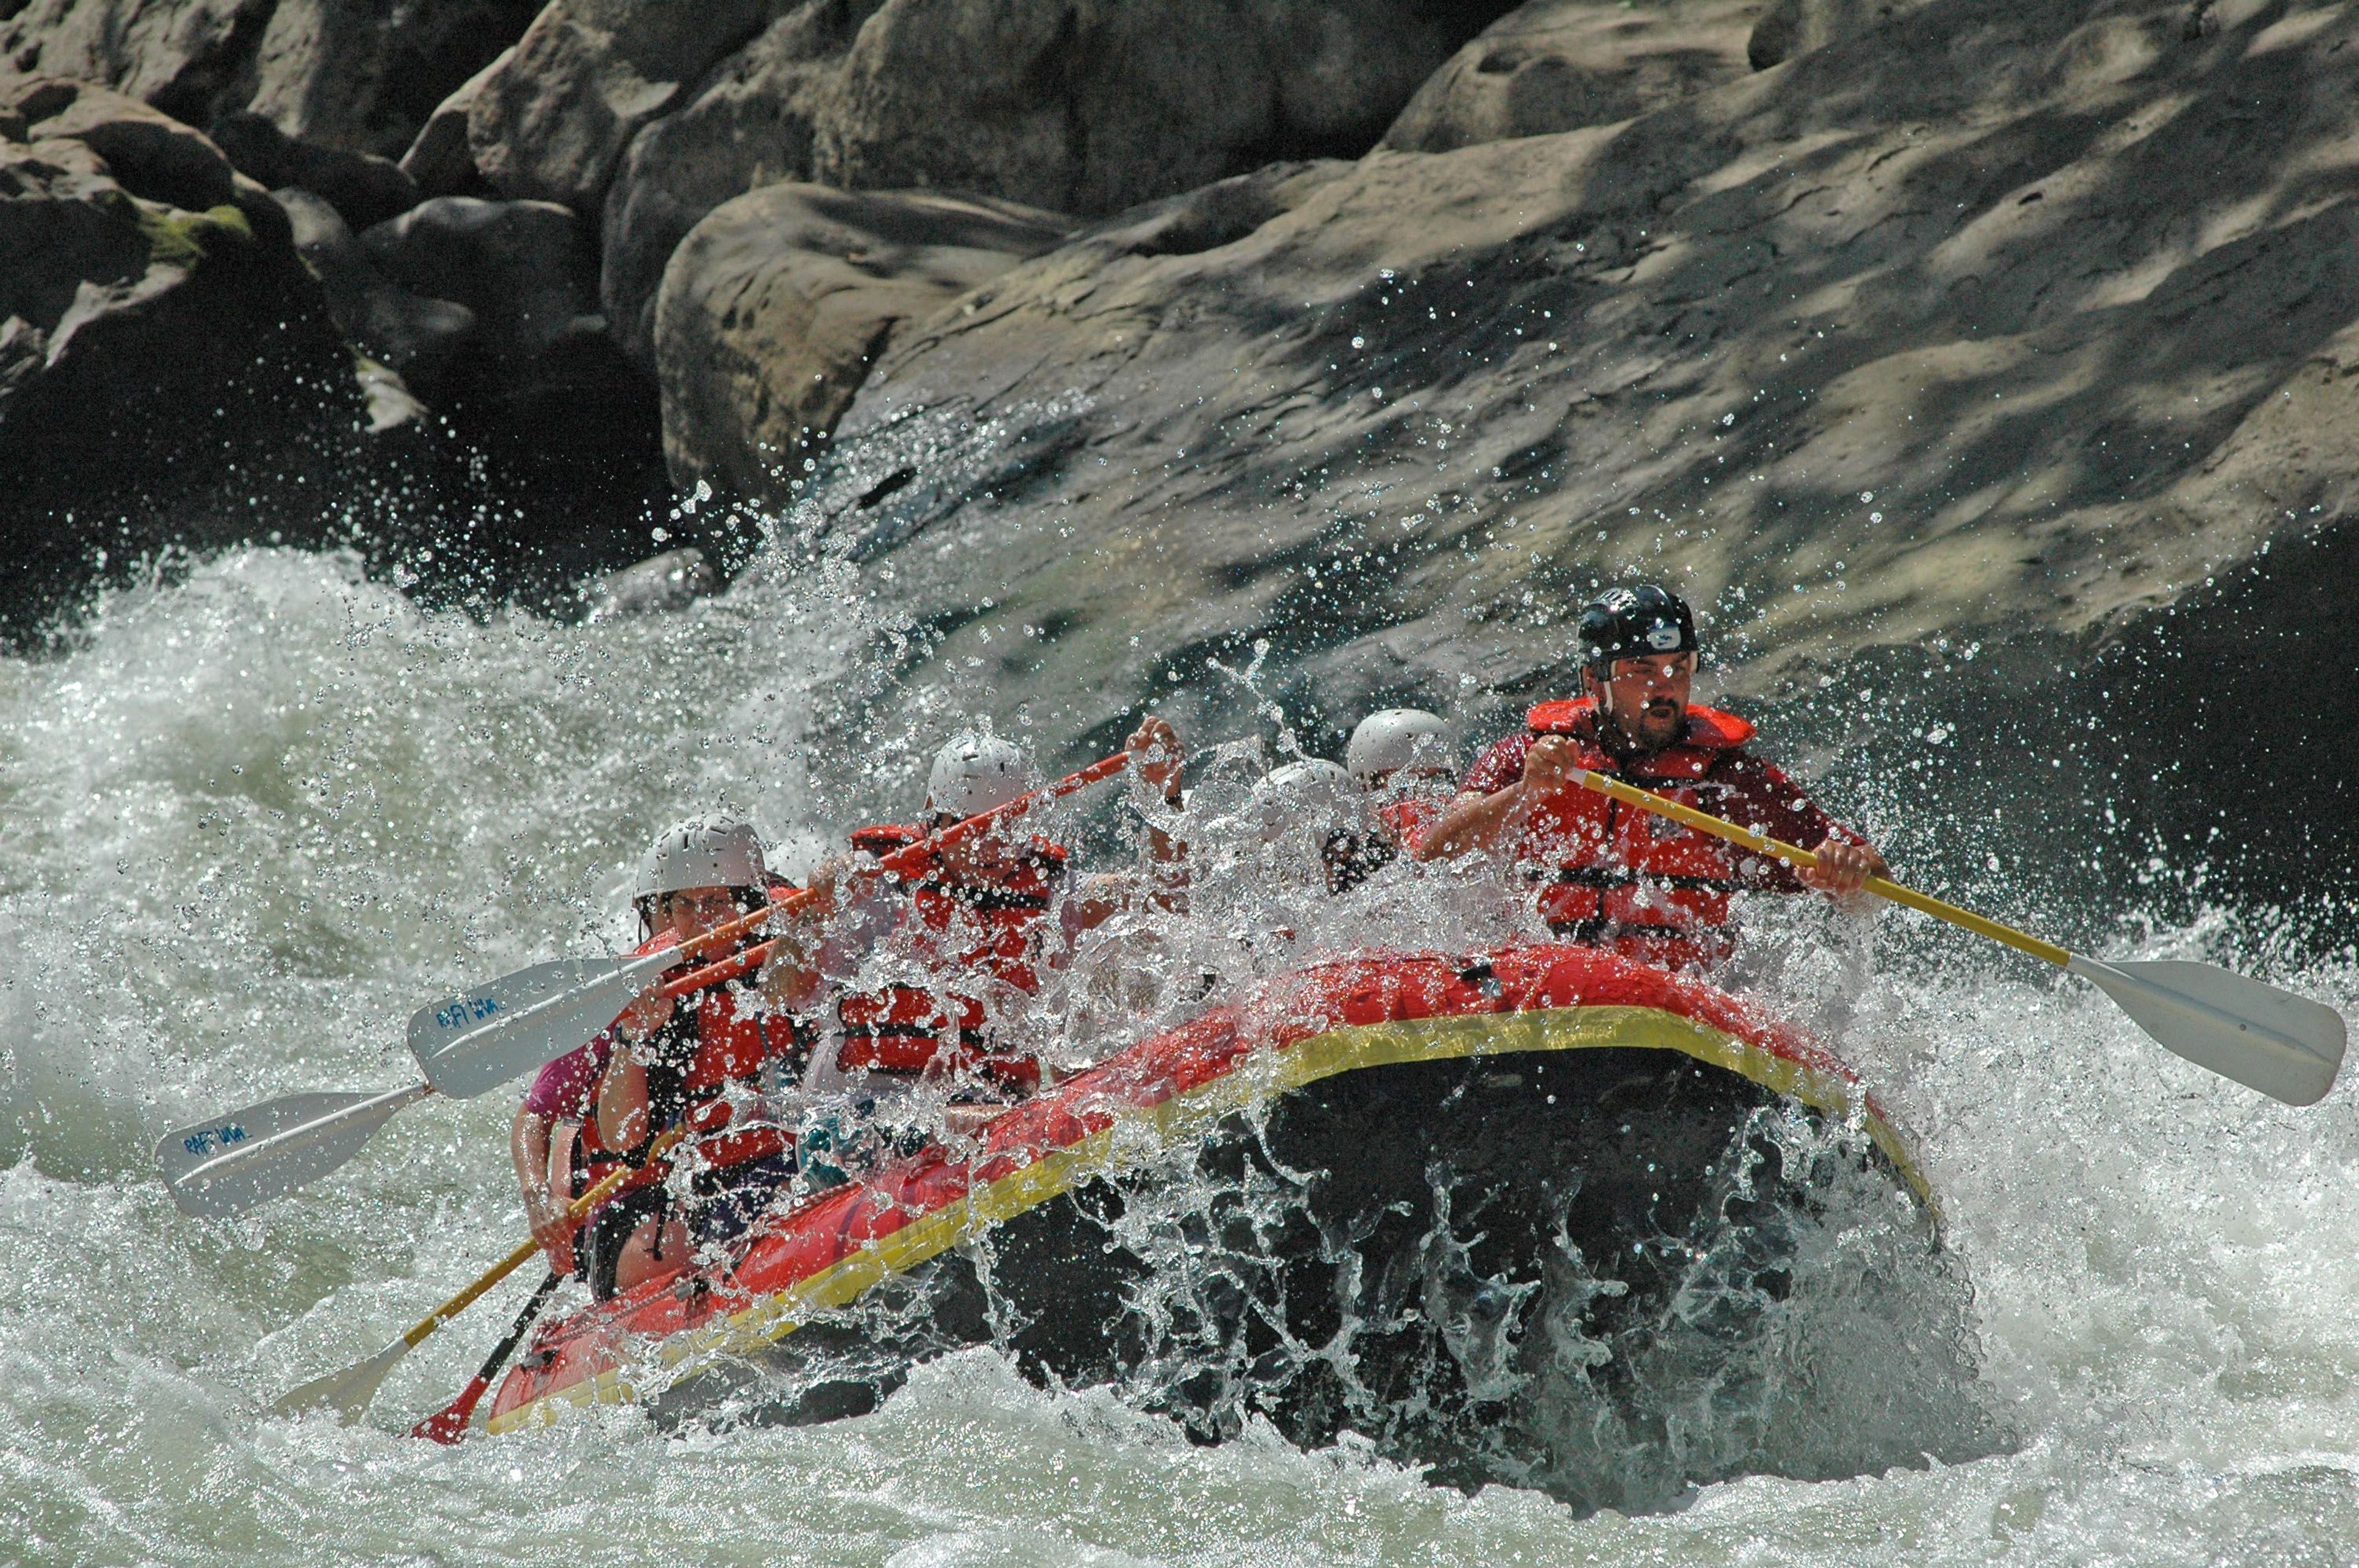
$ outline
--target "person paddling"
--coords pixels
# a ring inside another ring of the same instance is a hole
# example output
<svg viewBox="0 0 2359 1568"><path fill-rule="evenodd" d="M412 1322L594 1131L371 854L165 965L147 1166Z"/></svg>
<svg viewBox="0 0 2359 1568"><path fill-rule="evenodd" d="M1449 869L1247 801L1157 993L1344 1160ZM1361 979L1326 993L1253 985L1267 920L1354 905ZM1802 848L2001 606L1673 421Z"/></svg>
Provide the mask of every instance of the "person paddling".
<svg viewBox="0 0 2359 1568"><path fill-rule="evenodd" d="M1011 824L973 837L940 855L919 877L887 886L838 917L827 946L866 956L862 974L843 977L804 1085L810 1096L832 1102L807 1123L799 1156L808 1181L821 1186L842 1182L890 1149L908 1152L932 1136L924 1118L907 1115L921 1088L953 1103L944 1122L951 1131L969 1130L1042 1082L1038 1039L1025 1038L1016 1026L1023 1003L1068 957L1073 940L1136 901L1174 909L1184 900L1185 847L1151 821L1147 832L1149 871L1142 888L1124 877L1076 877L1068 848ZM1024 795L1038 782L1031 760L1014 741L966 732L951 739L933 761L923 821L860 828L850 837L856 853L880 858ZM1184 804L1178 779L1182 746L1169 722L1150 717L1128 739L1136 775L1176 811ZM809 1006L810 991L791 997L773 989L780 1001ZM817 965L841 976L846 967L840 959Z"/></svg>
<svg viewBox="0 0 2359 1568"><path fill-rule="evenodd" d="M598 1039L545 1066L517 1115L511 1143L533 1233L558 1269L579 1270L602 1299L687 1264L690 1250L735 1239L790 1178L791 1137L768 1113L767 1090L801 1069L805 1052L789 1017L773 1013L756 990L734 983L674 1000L650 995L636 1001ZM749 824L725 816L691 818L660 834L644 859L634 892L647 954L683 943L792 889L768 873L757 834ZM635 1188L597 1210L577 1234L564 1218L563 1179L549 1152L561 1126L576 1130L571 1186L584 1188L617 1166L639 1164L655 1137L684 1122L695 1136L671 1157L672 1178Z"/></svg>
<svg viewBox="0 0 2359 1568"><path fill-rule="evenodd" d="M1745 891L1857 892L1869 877L1886 874L1885 859L1858 834L1836 823L1784 773L1745 751L1755 727L1734 715L1689 702L1698 648L1692 614L1681 598L1655 583L1609 589L1585 607L1579 621L1584 696L1542 703L1528 710L1526 730L1493 743L1468 772L1462 793L1422 840L1419 857L1431 861L1480 850L1508 857L1538 884L1538 912L1558 936L1676 967L1726 957L1733 897ZM1606 774L1817 853L1817 865L1802 872L1580 788L1571 776L1576 768Z"/></svg>
<svg viewBox="0 0 2359 1568"><path fill-rule="evenodd" d="M1455 792L1456 762L1446 722L1435 713L1411 708L1390 708L1371 714L1356 726L1347 743L1343 764L1354 784L1373 797L1376 817L1399 849L1414 853Z"/></svg>

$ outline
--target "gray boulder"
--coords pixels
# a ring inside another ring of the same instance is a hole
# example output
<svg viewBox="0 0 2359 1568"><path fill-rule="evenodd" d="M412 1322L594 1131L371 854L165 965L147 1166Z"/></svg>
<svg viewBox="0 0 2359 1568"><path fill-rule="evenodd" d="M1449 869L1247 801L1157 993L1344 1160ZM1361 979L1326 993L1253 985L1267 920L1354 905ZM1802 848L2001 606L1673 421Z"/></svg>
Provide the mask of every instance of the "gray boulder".
<svg viewBox="0 0 2359 1568"><path fill-rule="evenodd" d="M2345 9L2249 7L2190 47L2180 0L2121 0L2095 14L2042 0L1948 0L1629 123L1318 169L1257 228L1149 252L1085 234L897 338L838 427L813 511L887 606L948 633L938 653L1058 734L1104 738L1147 697L1207 679L1204 656L1272 639L1264 687L1294 712L1561 688L1569 609L1600 579L1640 570L1671 577L1714 615L1729 685L1756 693L1855 652L2042 638L2049 662L2294 538L2359 518L2359 185L2346 156L2359 143L2358 21Z"/></svg>
<svg viewBox="0 0 2359 1568"><path fill-rule="evenodd" d="M839 82L818 122L813 178L849 189L941 188L983 192L1050 210L1098 216L1209 183L1277 158L1362 151L1375 142L1423 81L1497 9L1398 0L1139 0L1121 6L1032 0L888 0L859 28Z"/></svg>
<svg viewBox="0 0 2359 1568"><path fill-rule="evenodd" d="M897 330L1058 243L1071 226L1063 217L1007 203L923 192L850 193L810 185L772 185L724 204L696 226L670 260L657 308L656 350L667 461L675 483L685 489L702 479L725 494L783 499L790 488L772 477L783 464L796 468L828 434Z"/></svg>
<svg viewBox="0 0 2359 1568"><path fill-rule="evenodd" d="M485 76L468 106L469 140L474 167L495 189L512 199L559 202L592 216L600 210L614 168L633 135L644 124L676 107L686 91L716 62L751 39L769 19L767 0L701 0L693 5L672 0L551 0L516 43L513 55Z"/></svg>
<svg viewBox="0 0 2359 1568"><path fill-rule="evenodd" d="M540 9L540 0L278 0L254 47L254 96L243 107L269 120L288 135L315 146L396 159L412 143L438 104L522 34Z"/></svg>
<svg viewBox="0 0 2359 1568"><path fill-rule="evenodd" d="M321 147L396 157L408 146L437 103L523 32L538 8L534 0L32 0L0 6L0 59L16 70L103 82L193 124L210 125L240 110L260 114L287 135Z"/></svg>
<svg viewBox="0 0 2359 1568"><path fill-rule="evenodd" d="M138 101L89 83L52 78L23 78L0 84L0 103L34 138L78 141L104 160L109 176L133 196L193 213L238 201L236 172L220 148L201 133Z"/></svg>
<svg viewBox="0 0 2359 1568"><path fill-rule="evenodd" d="M1750 70L1746 47L1766 0L1529 0L1470 43L1422 85L1383 138L1384 147L1435 153L1478 143L1570 130L1628 119L1735 80Z"/></svg>
<svg viewBox="0 0 2359 1568"><path fill-rule="evenodd" d="M653 367L656 300L665 267L678 244L705 214L733 198L762 186L810 178L817 117L849 49L855 17L840 0L809 0L777 20L752 43L717 67L683 107L640 130L628 147L607 195L603 228L602 298L617 340L635 362Z"/></svg>
<svg viewBox="0 0 2359 1568"><path fill-rule="evenodd" d="M0 61L21 72L103 83L194 124L209 124L222 114L244 106L245 75L255 40L277 0L31 0L0 20Z"/></svg>
<svg viewBox="0 0 2359 1568"><path fill-rule="evenodd" d="M1322 0L1247 4L1162 0L1116 6L1055 0L891 0L884 5L799 0L631 142L605 198L602 297L618 339L636 363L652 364L655 298L666 262L690 227L723 201L770 182L809 180L853 189L912 188L972 191L1050 209L1100 216L1164 198L1292 154L1363 150L1451 46L1495 8L1394 0L1354 5Z"/></svg>

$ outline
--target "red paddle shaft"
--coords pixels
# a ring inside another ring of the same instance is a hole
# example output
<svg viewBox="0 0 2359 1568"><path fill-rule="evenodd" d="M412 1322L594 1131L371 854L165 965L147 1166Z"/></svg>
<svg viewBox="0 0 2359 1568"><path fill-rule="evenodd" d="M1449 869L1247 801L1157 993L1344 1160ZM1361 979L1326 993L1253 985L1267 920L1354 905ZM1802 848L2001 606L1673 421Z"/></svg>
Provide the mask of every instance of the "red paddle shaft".
<svg viewBox="0 0 2359 1568"><path fill-rule="evenodd" d="M509 1335L498 1345L472 1381L450 1405L416 1423L408 1435L455 1444L466 1433L474 1409L561 1279L553 1270L520 1314ZM569 1205L568 1218L579 1227L599 1205L667 1176L670 1168L664 1157L688 1135L685 1128L675 1128L658 1136L649 1149L646 1162L636 1170L626 1169L610 1174ZM479 1281L465 1302L487 1289L535 1249L529 1243ZM437 1324L456 1311L447 1307L427 1322Z"/></svg>
<svg viewBox="0 0 2359 1568"><path fill-rule="evenodd" d="M560 1282L561 1276L552 1269L529 1299L507 1335L498 1343L470 1383L450 1405L417 1422L408 1434L450 1445L460 1442L471 1425L473 1411Z"/></svg>

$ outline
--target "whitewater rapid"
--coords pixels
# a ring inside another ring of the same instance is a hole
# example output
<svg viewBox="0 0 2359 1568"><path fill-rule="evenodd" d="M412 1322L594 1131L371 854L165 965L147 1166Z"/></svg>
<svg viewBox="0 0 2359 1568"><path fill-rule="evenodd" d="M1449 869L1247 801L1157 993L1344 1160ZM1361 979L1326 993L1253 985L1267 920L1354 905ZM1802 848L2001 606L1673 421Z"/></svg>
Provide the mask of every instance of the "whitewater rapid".
<svg viewBox="0 0 2359 1568"><path fill-rule="evenodd" d="M839 573L765 571L679 615L580 623L425 613L335 557L253 550L115 598L61 656L0 661L0 1561L29 1564L177 1563L197 1554L272 1563L739 1562L888 1563L2334 1563L2359 1557L2359 1273L2349 1219L2359 1195L2359 1125L2347 1087L2307 1112L2274 1106L2160 1054L2101 999L1947 935L1887 920L1872 966L1843 954L1795 966L1794 990L1858 991L1819 1019L1917 1137L1973 1300L1969 1328L1998 1452L1842 1480L1729 1479L1662 1513L1581 1515L1537 1490L1442 1488L1354 1444L1303 1454L1262 1428L1209 1448L1106 1391L1043 1392L987 1349L926 1365L876 1414L814 1428L660 1431L635 1411L601 1411L549 1432L439 1449L397 1433L456 1390L530 1283L523 1276L406 1360L359 1428L264 1417L277 1391L375 1347L513 1244L518 1229L502 1096L405 1112L362 1158L318 1186L232 1223L181 1219L148 1170L147 1149L167 1127L275 1092L399 1083L407 1012L453 980L625 941L622 895L639 845L664 820L715 805L748 811L805 863L845 824L911 787L920 737L966 714L978 694L907 675L908 648ZM2233 910L2148 940L2142 952L2261 952L2275 978L2352 1011L2359 995L2352 957L2277 952L2262 914ZM907 743L847 764L829 722L864 692L908 677Z"/></svg>

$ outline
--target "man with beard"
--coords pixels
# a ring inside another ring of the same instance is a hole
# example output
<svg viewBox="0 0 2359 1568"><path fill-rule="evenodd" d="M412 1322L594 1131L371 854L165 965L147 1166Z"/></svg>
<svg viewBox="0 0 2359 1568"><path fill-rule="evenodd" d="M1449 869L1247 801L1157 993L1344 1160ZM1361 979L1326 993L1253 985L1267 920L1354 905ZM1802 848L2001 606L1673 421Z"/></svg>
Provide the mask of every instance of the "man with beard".
<svg viewBox="0 0 2359 1568"><path fill-rule="evenodd" d="M1658 584L1610 589L1584 608L1579 622L1584 696L1538 704L1528 711L1526 730L1494 743L1467 773L1462 791L1419 844L1419 859L1433 860L1480 850L1505 856L1535 885L1539 913L1560 939L1610 948L1670 968L1709 962L1727 956L1733 900L1745 891L1855 892L1886 863L1859 835L1837 824L1781 771L1744 750L1755 732L1746 720L1689 701L1698 647L1691 611L1683 600ZM1578 786L1575 769L1605 774L1818 853L1816 867L1801 871Z"/></svg>

